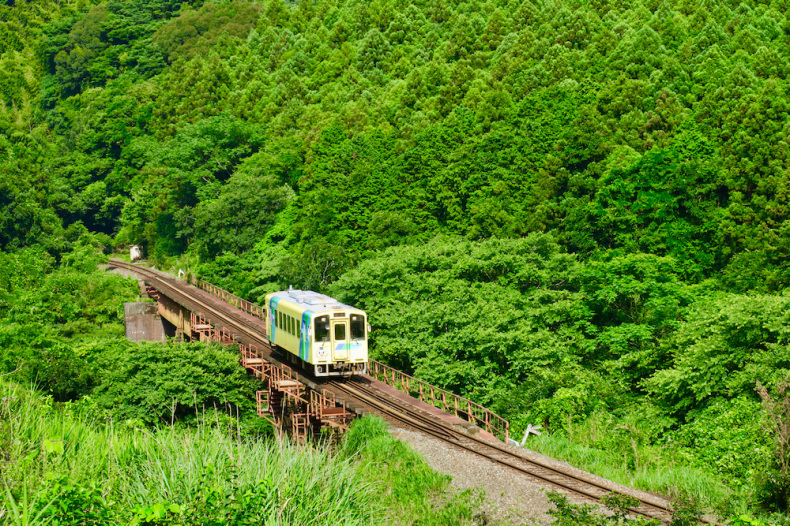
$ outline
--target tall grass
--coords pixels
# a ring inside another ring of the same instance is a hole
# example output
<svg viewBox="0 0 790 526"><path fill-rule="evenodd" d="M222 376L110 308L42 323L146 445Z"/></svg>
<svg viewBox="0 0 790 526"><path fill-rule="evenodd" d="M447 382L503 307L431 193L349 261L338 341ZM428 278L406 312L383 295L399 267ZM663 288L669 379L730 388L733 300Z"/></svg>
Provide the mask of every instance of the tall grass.
<svg viewBox="0 0 790 526"><path fill-rule="evenodd" d="M341 452L344 457L359 460L360 470L364 478L373 484L379 495L378 505L383 506L384 514L397 524L411 524L411 517L422 517L420 524L427 526L437 524L477 524L482 520L479 510L484 495L479 491L466 491L454 494L445 492L451 480L449 476L438 473L425 464L420 456L407 445L393 438L388 432L387 424L379 418L364 418L357 421L345 438ZM382 470L383 465L388 469Z"/></svg>
<svg viewBox="0 0 790 526"><path fill-rule="evenodd" d="M134 509L163 502L187 505L200 500L209 491L216 495L231 495L238 489L263 491L267 522L294 524L363 524L369 522L373 508L371 487L348 460L330 454L326 449L298 448L285 441L242 440L234 429L203 425L193 429L164 428L153 431L88 421L67 411L55 410L46 398L29 390L3 385L5 432L9 442L2 474L4 484L18 495L44 493L52 480L59 478L88 487L94 481L100 480L107 502L114 502L121 515ZM6 494L3 508L9 508L10 499Z"/></svg>
<svg viewBox="0 0 790 526"><path fill-rule="evenodd" d="M565 435L557 433L530 438L526 447L548 456L563 460L579 468L630 487L659 493L674 499L692 500L705 507L727 515L748 512L747 499L724 484L718 476L693 467L678 465L653 451L644 455L652 454L651 461L634 468L621 452L600 449L572 441Z"/></svg>
<svg viewBox="0 0 790 526"><path fill-rule="evenodd" d="M244 523L317 525L389 523L460 524L475 519L476 501L445 494L448 478L431 471L412 450L391 438L383 421L363 418L335 453L327 447L298 447L285 440L244 439L237 428L221 425L222 418L190 428L167 427L151 430L96 421L75 412L71 406L53 407L51 400L31 390L0 382L0 442L4 453L0 462L0 502L0 523L9 518L12 524L45 524L70 513L90 514L94 523L83 519L84 524L102 523L99 519L125 523L156 524L207 524ZM47 508L54 498L61 508L75 498L73 509Z"/></svg>

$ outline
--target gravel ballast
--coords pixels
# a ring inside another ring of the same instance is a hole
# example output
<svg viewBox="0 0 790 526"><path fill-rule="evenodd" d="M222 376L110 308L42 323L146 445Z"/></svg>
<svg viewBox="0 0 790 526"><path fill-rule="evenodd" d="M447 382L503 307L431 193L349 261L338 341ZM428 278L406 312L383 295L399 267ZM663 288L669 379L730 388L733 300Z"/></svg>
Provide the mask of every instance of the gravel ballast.
<svg viewBox="0 0 790 526"><path fill-rule="evenodd" d="M452 476L452 486L460 490L480 488L485 491L484 511L491 520L490 524L506 525L541 524L549 524L549 518L546 513L550 507L542 487L508 470L474 454L452 447L437 439L413 431L396 428L391 431L396 438L408 444L423 456L428 465L439 472Z"/></svg>
<svg viewBox="0 0 790 526"><path fill-rule="evenodd" d="M551 518L545 514L551 507L546 497L547 486L520 475L487 459L452 446L438 439L410 430L393 427L392 432L396 438L405 442L422 455L429 466L437 471L452 476L452 486L460 490L480 488L485 491L484 511L492 524L504 525L537 524L550 524ZM517 448L514 453L542 465L595 483L609 490L632 496L663 507L668 507L669 503L665 497L627 487L576 468L567 463L527 449ZM590 502L573 494L565 494L570 501L577 504Z"/></svg>

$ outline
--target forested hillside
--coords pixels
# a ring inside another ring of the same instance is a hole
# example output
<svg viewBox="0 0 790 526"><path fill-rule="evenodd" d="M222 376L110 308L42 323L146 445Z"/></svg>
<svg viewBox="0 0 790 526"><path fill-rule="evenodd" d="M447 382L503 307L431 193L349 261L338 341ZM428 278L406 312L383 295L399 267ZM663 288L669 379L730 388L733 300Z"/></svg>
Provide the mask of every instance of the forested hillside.
<svg viewBox="0 0 790 526"><path fill-rule="evenodd" d="M749 508L786 512L790 497L788 442L756 391L759 381L771 398L790 371L790 117L790 5L787 1L501 0L455 2L444 0L191 1L157 0L6 0L0 7L0 243L6 253L34 247L58 261L89 242L108 250L141 243L154 263L188 265L204 277L258 302L267 292L291 285L329 292L369 310L378 358L490 406L512 420L516 430L540 422L554 437L534 444L548 451L566 439L570 449L554 453L608 459L625 482L693 497L729 513Z"/></svg>

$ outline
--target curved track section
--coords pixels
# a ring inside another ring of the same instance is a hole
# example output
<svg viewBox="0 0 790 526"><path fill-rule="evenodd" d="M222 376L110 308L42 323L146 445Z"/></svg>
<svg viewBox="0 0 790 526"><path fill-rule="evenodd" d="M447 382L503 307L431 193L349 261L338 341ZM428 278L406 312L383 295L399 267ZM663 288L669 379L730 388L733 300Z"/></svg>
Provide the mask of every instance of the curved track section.
<svg viewBox="0 0 790 526"><path fill-rule="evenodd" d="M635 496L639 501L638 505L629 509L632 513L668 522L670 511L665 500L658 498L640 497L624 490L613 488L614 484L603 484L598 477L588 474L579 475L579 470L567 469L526 458L515 449L505 445L470 435L457 429L435 417L381 393L370 385L369 379L365 377L355 377L347 381L328 380L320 381L299 372L299 379L312 388L320 387L331 390L356 406L443 441L448 444L483 457L547 487L555 488L590 501L599 502L602 497L613 492ZM159 291L185 307L209 317L215 323L223 324L242 340L259 345L267 350L268 358L275 362L281 361L271 355L264 324L251 321L240 314L232 307L190 285L167 274L119 260L110 260L110 264L140 276ZM702 523L717 524L714 520L705 518Z"/></svg>
<svg viewBox="0 0 790 526"><path fill-rule="evenodd" d="M612 489L595 482L533 460L527 459L517 454L509 447L487 440L465 434L418 412L412 412L397 402L378 393L361 383L343 383L335 381L328 384L333 390L340 391L357 399L365 401L367 405L377 408L378 412L420 432L427 434L463 450L476 454L528 477L541 485L561 490L579 497L597 502L605 495L612 493ZM629 509L632 513L666 522L671 517L666 505L659 499L652 500L640 499L639 505Z"/></svg>

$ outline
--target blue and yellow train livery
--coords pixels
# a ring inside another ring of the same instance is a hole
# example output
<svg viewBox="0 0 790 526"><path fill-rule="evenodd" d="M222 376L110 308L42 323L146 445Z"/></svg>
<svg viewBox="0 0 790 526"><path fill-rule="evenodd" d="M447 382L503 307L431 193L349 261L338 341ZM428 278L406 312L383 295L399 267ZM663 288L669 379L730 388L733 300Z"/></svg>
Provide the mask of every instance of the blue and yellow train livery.
<svg viewBox="0 0 790 526"><path fill-rule="evenodd" d="M317 376L345 376L367 372L368 352L367 338L369 329L365 312L340 302L328 296L313 291L292 290L277 292L266 295L266 321L269 333L268 337L274 348L283 351L295 361L299 361L307 371L311 371Z"/></svg>

